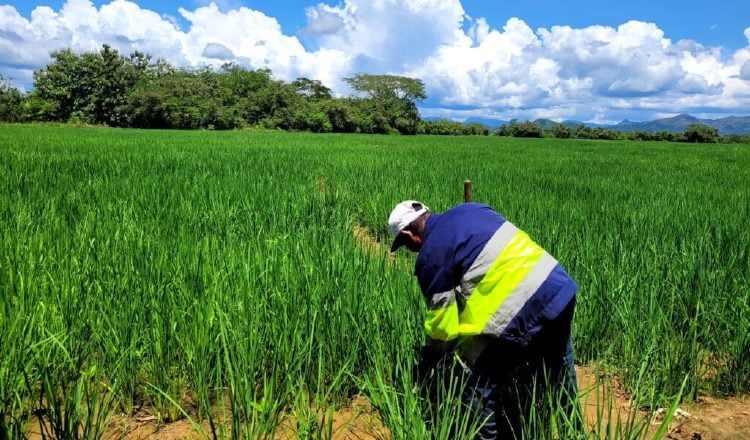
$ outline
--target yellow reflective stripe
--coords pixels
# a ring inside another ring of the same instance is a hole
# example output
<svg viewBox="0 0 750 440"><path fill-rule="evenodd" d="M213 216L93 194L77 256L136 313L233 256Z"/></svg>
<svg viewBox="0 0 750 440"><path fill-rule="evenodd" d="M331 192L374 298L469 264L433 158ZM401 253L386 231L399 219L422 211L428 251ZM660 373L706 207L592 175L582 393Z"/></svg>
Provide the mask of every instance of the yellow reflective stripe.
<svg viewBox="0 0 750 440"><path fill-rule="evenodd" d="M450 306L443 308L435 309L427 311L427 317L424 324L428 336L433 339L441 341L449 341L455 339L458 335L459 327L459 323L457 303L453 302Z"/></svg>
<svg viewBox="0 0 750 440"><path fill-rule="evenodd" d="M534 243L525 232L519 230L514 236L473 291L459 317L459 334L464 335L480 335L486 324L511 293L523 280L545 253L543 249Z"/></svg>
<svg viewBox="0 0 750 440"><path fill-rule="evenodd" d="M464 298L468 298L471 294L476 285L480 283L483 277L496 261L498 257L518 231L518 228L513 225L509 221L505 221L484 246L462 278L460 286Z"/></svg>

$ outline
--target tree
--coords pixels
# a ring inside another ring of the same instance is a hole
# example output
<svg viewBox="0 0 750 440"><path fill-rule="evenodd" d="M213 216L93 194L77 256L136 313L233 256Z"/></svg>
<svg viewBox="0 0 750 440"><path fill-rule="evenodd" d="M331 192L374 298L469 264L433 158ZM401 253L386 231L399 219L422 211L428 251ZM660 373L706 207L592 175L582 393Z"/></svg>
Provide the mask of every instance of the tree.
<svg viewBox="0 0 750 440"><path fill-rule="evenodd" d="M329 132L333 131L333 125L324 107L319 102L304 102L300 103L292 109L293 113L293 125L289 128L302 131L308 131L318 133Z"/></svg>
<svg viewBox="0 0 750 440"><path fill-rule="evenodd" d="M594 135L593 130L589 127L583 124L580 124L576 126L574 133L574 137L578 139L593 139Z"/></svg>
<svg viewBox="0 0 750 440"><path fill-rule="evenodd" d="M317 101L327 99L331 99L331 89L322 84L322 82L318 80L313 80L302 77L303 78L298 78L291 83L291 85L298 94L313 101Z"/></svg>
<svg viewBox="0 0 750 440"><path fill-rule="evenodd" d="M488 127L482 123L476 122L472 122L474 123L461 124L463 129L462 132L466 135L476 135L485 136L489 135L490 131Z"/></svg>
<svg viewBox="0 0 750 440"><path fill-rule="evenodd" d="M273 80L272 72L268 69L248 70L236 65L237 64L229 63L221 66L221 73L222 83L224 87L228 88L232 95L238 98L244 98L268 86Z"/></svg>
<svg viewBox="0 0 750 440"><path fill-rule="evenodd" d="M619 138L620 136L618 132L601 127L596 127L592 133L593 139L604 140L614 140Z"/></svg>
<svg viewBox="0 0 750 440"><path fill-rule="evenodd" d="M627 139L635 141L648 141L652 140L653 136L649 132L642 130L636 130L632 131L627 134Z"/></svg>
<svg viewBox="0 0 750 440"><path fill-rule="evenodd" d="M411 101L427 99L424 84L420 79L391 75L376 75L360 73L350 78L345 78L345 81L357 92L365 94L367 98L384 101L390 99L407 100Z"/></svg>
<svg viewBox="0 0 750 440"><path fill-rule="evenodd" d="M713 143L717 141L719 136L718 132L715 128L702 124L690 124L685 129L683 135L687 142L702 143Z"/></svg>
<svg viewBox="0 0 750 440"><path fill-rule="evenodd" d="M511 128L513 124L502 124L502 125L494 130L494 134L498 136L505 137L511 136Z"/></svg>
<svg viewBox="0 0 750 440"><path fill-rule="evenodd" d="M44 120L65 121L75 119L90 123L114 125L123 125L125 121L121 111L127 100L127 96L142 76L146 73L150 58L140 53L135 53L129 58L125 58L105 44L99 52L89 52L78 55L67 49L51 53L53 61L43 68L34 72L34 89L30 111L35 117Z"/></svg>
<svg viewBox="0 0 750 440"><path fill-rule="evenodd" d="M127 112L129 123L133 126L147 128L168 128L191 129L203 128L228 129L240 127L243 123L238 106L238 98L233 96L222 80L222 74L205 69L194 71L178 71L152 78L141 83L128 98Z"/></svg>
<svg viewBox="0 0 750 440"><path fill-rule="evenodd" d="M23 108L23 96L19 90L11 85L5 78L0 75L0 121L7 122L16 122L21 120Z"/></svg>
<svg viewBox="0 0 750 440"><path fill-rule="evenodd" d="M559 123L555 124L551 131L555 138L563 139L567 139L572 136L572 132L570 128L563 124Z"/></svg>
<svg viewBox="0 0 750 440"><path fill-rule="evenodd" d="M750 143L750 135L728 134L720 137L720 142L725 143Z"/></svg>
<svg viewBox="0 0 750 440"><path fill-rule="evenodd" d="M370 118L374 132L379 133L388 133L396 130L403 134L416 134L419 128L420 118L414 101L426 99L424 84L421 80L412 78L390 75L375 75L359 73L353 77L344 79L355 92L363 95L372 103Z"/></svg>
<svg viewBox="0 0 750 440"><path fill-rule="evenodd" d="M542 138L542 130L537 123L529 121L525 121L520 123L511 125L511 135L514 137L537 138Z"/></svg>
<svg viewBox="0 0 750 440"><path fill-rule="evenodd" d="M105 44L98 54L85 54L83 58L92 65L94 76L92 83L92 92L88 116L95 124L104 124L116 126L122 125L125 121L120 108L125 105L128 94L137 82L138 74L145 72L147 67L142 64L144 62L148 63L147 59L140 58L137 54L129 60L125 58ZM138 67L131 64L130 60L134 60L139 63Z"/></svg>
<svg viewBox="0 0 750 440"><path fill-rule="evenodd" d="M436 135L462 135L462 125L460 122L442 118L435 120L423 120L420 124L419 132L423 134Z"/></svg>
<svg viewBox="0 0 750 440"><path fill-rule="evenodd" d="M357 132L357 125L358 115L355 114L356 110L355 104L353 104L353 100L349 98L342 98L321 102L321 108L327 115L331 124L331 131L336 132Z"/></svg>
<svg viewBox="0 0 750 440"><path fill-rule="evenodd" d="M680 134L667 130L660 130L652 134L652 139L660 141L668 141L672 142L681 140L682 136Z"/></svg>
<svg viewBox="0 0 750 440"><path fill-rule="evenodd" d="M486 125L476 122L470 123L469 124L442 118L435 120L422 120L419 127L419 134L444 135L477 135L484 136L489 135L490 131Z"/></svg>
<svg viewBox="0 0 750 440"><path fill-rule="evenodd" d="M50 64L34 72L34 91L23 99L23 118L44 121L66 121L149 128L228 129L252 125L289 130L414 134L418 132L421 119L414 101L427 98L422 80L400 76L359 74L346 80L360 97L333 98L331 90L318 80L299 78L290 83L275 79L269 69L249 70L232 63L225 64L218 70L206 68L194 70L178 69L161 59L154 62L149 55L136 51L125 58L106 44L99 51L77 54L68 49L52 52ZM478 124L467 126L460 124L455 128L460 133L487 134L487 128ZM2 97L11 96L4 88Z"/></svg>
<svg viewBox="0 0 750 440"><path fill-rule="evenodd" d="M276 80L272 80L254 92L250 94L239 103L243 115L248 124L255 125L262 125L268 128L272 128L293 129L295 125L293 119L293 110L302 99L295 92L289 84Z"/></svg>
<svg viewBox="0 0 750 440"><path fill-rule="evenodd" d="M88 82L79 64L79 57L69 49L51 53L52 62L43 68L34 72L34 90L32 94L31 111L35 119L54 121L67 121L71 114L80 107L79 100L88 95L88 90L84 84Z"/></svg>

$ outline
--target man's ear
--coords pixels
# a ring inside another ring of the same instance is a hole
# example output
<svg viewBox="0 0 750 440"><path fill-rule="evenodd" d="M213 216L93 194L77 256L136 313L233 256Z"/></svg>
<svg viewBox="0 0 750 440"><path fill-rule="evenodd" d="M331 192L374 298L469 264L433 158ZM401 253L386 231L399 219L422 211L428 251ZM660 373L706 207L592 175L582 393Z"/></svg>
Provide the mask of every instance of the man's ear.
<svg viewBox="0 0 750 440"><path fill-rule="evenodd" d="M422 243L422 239L420 235L417 233L407 228L402 231L402 235L403 234L407 237L410 242L420 244Z"/></svg>

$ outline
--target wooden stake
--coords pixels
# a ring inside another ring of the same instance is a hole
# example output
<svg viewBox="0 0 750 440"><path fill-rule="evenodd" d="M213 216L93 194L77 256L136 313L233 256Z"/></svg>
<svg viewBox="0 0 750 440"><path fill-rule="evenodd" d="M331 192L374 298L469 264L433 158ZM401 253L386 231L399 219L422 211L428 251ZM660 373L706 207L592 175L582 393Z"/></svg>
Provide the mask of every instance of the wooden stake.
<svg viewBox="0 0 750 440"><path fill-rule="evenodd" d="M464 183L464 202L468 203L472 201L472 190L471 181L469 180L465 180Z"/></svg>

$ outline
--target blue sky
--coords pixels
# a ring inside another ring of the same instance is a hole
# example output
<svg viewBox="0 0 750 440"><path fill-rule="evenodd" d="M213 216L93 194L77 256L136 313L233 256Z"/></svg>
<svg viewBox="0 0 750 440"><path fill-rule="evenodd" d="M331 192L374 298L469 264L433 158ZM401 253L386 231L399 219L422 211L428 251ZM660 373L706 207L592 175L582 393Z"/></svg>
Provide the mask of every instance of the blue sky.
<svg viewBox="0 0 750 440"><path fill-rule="evenodd" d="M742 33L750 24L750 3L745 0L717 0L709 2L705 0L628 0L614 1L610 0L522 1L496 1L472 0L463 2L470 16L474 10L480 16L484 16L494 22L501 21L513 16L521 18L533 29L563 24L578 28L593 25L617 26L630 20L654 22L673 40L686 39L693 39L706 45L721 46L731 49L737 49L748 44Z"/></svg>
<svg viewBox="0 0 750 440"><path fill-rule="evenodd" d="M655 22L672 39L693 39L705 45L718 46L734 50L745 46L747 42L743 35L744 28L750 27L750 3L746 0L716 0L709 2L702 0L635 0L623 1L601 0L534 1L482 0L463 0L462 4L467 14L473 17L484 17L491 23L501 23L512 17L520 17L533 29L565 24L574 27L584 27L592 25L616 26L630 20L637 20ZM321 2L300 0L221 0L216 2L222 11L243 6L261 11L270 16L277 18L286 34L297 34L306 24L305 9ZM191 8L207 5L210 1L201 0L138 1L142 7L179 17L178 8ZM27 17L36 6L49 6L57 10L62 6L64 0L25 0L8 3ZM99 7L109 1L93 1ZM182 27L187 24L184 20L180 20Z"/></svg>
<svg viewBox="0 0 750 440"><path fill-rule="evenodd" d="M419 77L425 82L429 98L419 105L422 115L454 118L533 119L539 117L613 123L622 119L643 120L683 113L706 117L750 114L750 5L740 0L591 1L587 0L522 2L469 0L348 0L331 2L252 0L185 1L69 0L37 0L0 3L0 74L24 90L33 88L32 72L49 62L49 52L66 47L79 51L95 50L106 42L126 54L137 49L187 68L233 61L249 68L270 68L279 79L291 80L300 76L320 79L341 96L350 93L342 79L357 72L388 73Z"/></svg>

